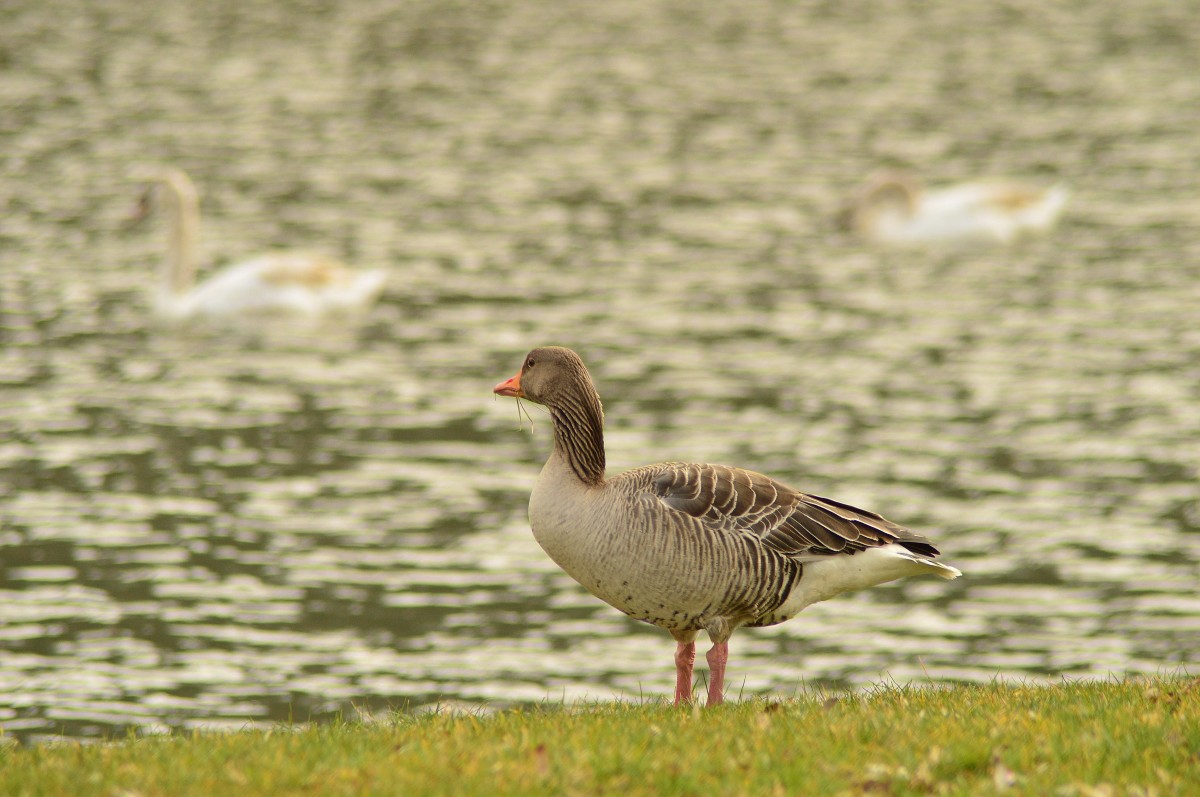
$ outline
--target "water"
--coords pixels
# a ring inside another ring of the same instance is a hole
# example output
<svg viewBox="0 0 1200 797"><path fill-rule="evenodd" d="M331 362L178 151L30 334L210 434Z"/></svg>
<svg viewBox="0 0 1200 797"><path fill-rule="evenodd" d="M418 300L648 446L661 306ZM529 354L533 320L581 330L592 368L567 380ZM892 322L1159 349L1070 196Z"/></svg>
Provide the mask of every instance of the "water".
<svg viewBox="0 0 1200 797"><path fill-rule="evenodd" d="M522 424L513 402L489 394L534 344L563 343L583 352L605 397L611 469L682 457L755 467L806 490L871 508L934 537L967 577L954 582L908 581L814 606L790 624L735 634L729 674L735 693L791 694L810 685L1087 677L1194 670L1200 656L1198 445L1200 438L1200 212L1195 175L1200 19L1185 5L1145 0L1118 8L1015 2L987 9L934 5L586 3L363 3L336 4L7 3L0 31L0 722L10 738L88 737L191 727L242 727L388 708L669 695L673 679L669 636L633 623L584 593L547 559L529 536L524 504L549 445L546 415ZM165 163L188 169L202 190L205 262L223 263L276 246L313 249L393 274L382 304L354 323L163 327L152 320L147 289L162 252L162 230L125 228L136 169ZM1072 186L1068 218L1054 236L1003 249L937 253L877 251L833 235L828 220L841 197L877 166L909 166L944 181L992 173Z"/></svg>

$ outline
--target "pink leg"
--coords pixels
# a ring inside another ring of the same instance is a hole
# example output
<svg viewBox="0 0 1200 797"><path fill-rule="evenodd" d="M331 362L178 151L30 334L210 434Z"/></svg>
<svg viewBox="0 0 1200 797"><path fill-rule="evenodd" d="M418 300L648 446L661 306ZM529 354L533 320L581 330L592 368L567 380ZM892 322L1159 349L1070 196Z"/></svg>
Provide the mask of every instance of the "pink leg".
<svg viewBox="0 0 1200 797"><path fill-rule="evenodd" d="M719 643L715 643L706 656L710 671L708 695L706 706L713 706L723 704L723 689L725 670L728 657L728 641Z"/></svg>
<svg viewBox="0 0 1200 797"><path fill-rule="evenodd" d="M677 678L674 704L679 705L683 703L690 703L692 699L691 691L692 687L693 667L695 656L695 641L683 642L678 640L675 656L675 662L677 673Z"/></svg>

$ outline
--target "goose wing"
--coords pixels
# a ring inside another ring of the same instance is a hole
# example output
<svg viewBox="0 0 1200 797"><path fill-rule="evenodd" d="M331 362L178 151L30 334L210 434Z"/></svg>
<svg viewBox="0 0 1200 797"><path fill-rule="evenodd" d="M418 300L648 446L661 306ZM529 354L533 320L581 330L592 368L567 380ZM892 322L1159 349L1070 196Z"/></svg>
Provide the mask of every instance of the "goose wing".
<svg viewBox="0 0 1200 797"><path fill-rule="evenodd" d="M754 537L763 545L785 555L801 559L811 559L840 554L848 554L896 542L918 554L936 556L939 552L927 539L874 513L832 500L803 493L758 472L718 465L686 463L665 463L648 469L646 487L666 507L697 519L715 533Z"/></svg>

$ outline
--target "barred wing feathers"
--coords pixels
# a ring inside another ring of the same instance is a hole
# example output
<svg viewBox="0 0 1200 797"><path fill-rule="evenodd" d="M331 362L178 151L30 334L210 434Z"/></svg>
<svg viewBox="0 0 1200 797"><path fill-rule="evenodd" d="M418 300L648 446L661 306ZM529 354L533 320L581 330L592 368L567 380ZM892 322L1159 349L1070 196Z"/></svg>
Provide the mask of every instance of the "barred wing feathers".
<svg viewBox="0 0 1200 797"><path fill-rule="evenodd" d="M695 518L715 534L752 536L774 552L802 560L814 560L838 554L850 554L896 542L917 555L935 557L940 552L929 540L872 512L829 499L803 493L760 473L738 468L707 464L669 462L634 470L620 476L616 480L632 482L655 496L667 507Z"/></svg>

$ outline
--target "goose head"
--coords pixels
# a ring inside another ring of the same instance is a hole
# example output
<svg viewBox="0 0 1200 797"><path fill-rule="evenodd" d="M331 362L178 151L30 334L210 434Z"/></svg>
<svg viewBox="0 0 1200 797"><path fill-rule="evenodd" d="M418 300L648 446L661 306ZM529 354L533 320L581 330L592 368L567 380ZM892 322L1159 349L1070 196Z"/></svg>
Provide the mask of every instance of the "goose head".
<svg viewBox="0 0 1200 797"><path fill-rule="evenodd" d="M592 487L602 485L605 478L604 421L602 405L593 381L582 360L573 350L551 346L533 349L526 355L518 374L495 386L493 392L498 395L526 399L545 406L551 416L555 441L555 455L564 460L581 483Z"/></svg>
<svg viewBox="0 0 1200 797"><path fill-rule="evenodd" d="M527 354L518 373L506 381L496 385L493 392L498 395L526 399L552 409L597 396L594 383L581 358L571 349L553 346L535 348Z"/></svg>

